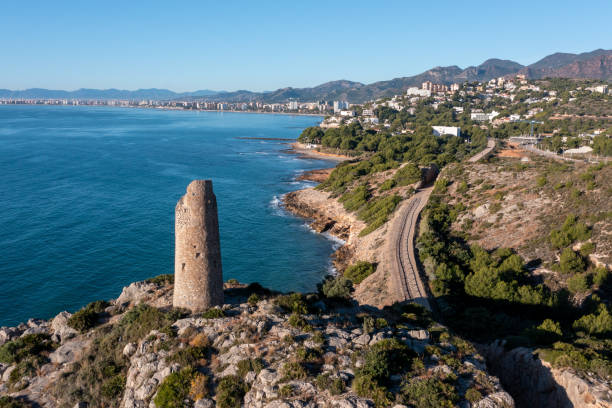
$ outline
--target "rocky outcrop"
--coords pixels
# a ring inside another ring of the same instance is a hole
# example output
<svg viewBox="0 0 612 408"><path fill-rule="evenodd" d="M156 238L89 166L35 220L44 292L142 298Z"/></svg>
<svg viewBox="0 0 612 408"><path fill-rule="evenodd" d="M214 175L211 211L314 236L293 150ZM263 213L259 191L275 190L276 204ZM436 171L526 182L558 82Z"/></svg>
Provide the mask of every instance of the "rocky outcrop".
<svg viewBox="0 0 612 408"><path fill-rule="evenodd" d="M307 204L301 197L301 191L287 193L283 198L283 202L286 209L294 214L304 218L311 219L310 227L318 233L322 233L327 232L342 240L346 241L350 238L352 221L348 216L334 217L330 216L330 208L317 207ZM330 207L334 204L330 202L329 205Z"/></svg>
<svg viewBox="0 0 612 408"><path fill-rule="evenodd" d="M456 389L462 395L468 387L477 387L480 380L488 385L478 407L513 407L512 398L499 386L499 382L484 371L484 359L475 353L457 352L457 348L450 343L435 343L428 329L406 323L399 325L385 323L366 329L362 321L366 309L352 306L326 313L323 301L318 302L322 307L320 314L302 314L298 325L294 316L283 311L272 298L246 303L245 285L233 285L225 299L239 299L243 301L224 305L222 317L210 318L194 315L176 320L171 326L153 330L118 350L126 362L125 381L120 397L120 406L126 408L155 408L155 397L167 376L181 371L185 360L173 358L178 352L192 346L205 347L210 353L199 362L198 370L208 378L211 393L198 397L192 407L211 408L215 405L215 386L223 376L238 375L249 387L242 401L245 407L262 408L266 407L359 408L374 407L373 400L358 396L351 387L352 381L366 362L364 354L369 348L386 339L396 339L420 355L423 367L420 375L428 377L460 376L462 385ZM103 326L85 333L68 333L66 322L70 315L63 311L50 322L34 321L15 328L3 328L4 335L13 339L33 328L58 337L63 343L49 355L50 363L45 365L32 376L24 378L21 391L7 386L11 373L18 368L13 364L0 364L0 393L26 399L42 407L66 405L63 396L49 390L61 376L87 366L81 362L93 342L104 341L104 335L128 313L134 300L140 298L153 305L159 302L152 293L167 299L167 290L142 282L122 291L122 300L114 301L109 313L114 314ZM286 374L286 363L300 361L306 372L293 376ZM333 394L316 379L318 375L339 383L340 387ZM399 375L390 377L392 388L397 390L403 380ZM245 360L257 360L259 365L245 373ZM86 406L84 401L77 401L77 406ZM445 362L452 361L452 367Z"/></svg>
<svg viewBox="0 0 612 408"><path fill-rule="evenodd" d="M159 385L168 375L179 370L180 366L177 364L168 364L165 359L170 353L160 347L163 342L168 340L168 336L157 331L153 331L143 340L137 345L130 343L124 348L124 355L130 359L130 365L128 371L125 389L121 405L122 408L130 408L145 407L155 394Z"/></svg>
<svg viewBox="0 0 612 408"><path fill-rule="evenodd" d="M612 408L612 392L609 385L596 380L588 381L567 370L554 369L547 363L541 360L529 349L521 347L506 351L502 342L497 342L480 348L487 361L487 366L491 372L498 376L506 389L514 395L518 407L527 407L590 408Z"/></svg>

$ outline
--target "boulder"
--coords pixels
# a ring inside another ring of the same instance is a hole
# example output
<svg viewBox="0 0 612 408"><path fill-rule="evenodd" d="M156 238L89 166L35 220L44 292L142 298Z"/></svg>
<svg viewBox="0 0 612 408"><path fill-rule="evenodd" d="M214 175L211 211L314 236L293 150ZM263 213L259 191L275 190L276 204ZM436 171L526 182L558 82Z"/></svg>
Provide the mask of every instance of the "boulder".
<svg viewBox="0 0 612 408"><path fill-rule="evenodd" d="M512 397L508 393L504 392L497 392L489 395L474 405L475 408L497 408L514 407L514 401Z"/></svg>
<svg viewBox="0 0 612 408"><path fill-rule="evenodd" d="M65 341L78 335L77 331L68 325L68 320L73 315L66 311L63 311L56 315L51 322L50 326L52 334L59 338L60 342L64 343Z"/></svg>
<svg viewBox="0 0 612 408"><path fill-rule="evenodd" d="M92 340L78 340L74 339L76 340L67 341L57 349L49 355L51 362L58 364L63 364L75 362L81 358L85 351L89 346Z"/></svg>
<svg viewBox="0 0 612 408"><path fill-rule="evenodd" d="M135 353L137 349L137 345L134 343L127 343L122 352L124 356L129 358L130 357Z"/></svg>
<svg viewBox="0 0 612 408"><path fill-rule="evenodd" d="M215 407L215 403L212 399L204 398L195 402L194 407L195 408L213 408Z"/></svg>
<svg viewBox="0 0 612 408"><path fill-rule="evenodd" d="M149 283L145 281L141 281L139 282L133 282L128 287L124 287L119 297L115 301L115 305L120 305L130 303L136 304L141 302L145 300L151 296L155 291L157 289L157 285L153 283Z"/></svg>

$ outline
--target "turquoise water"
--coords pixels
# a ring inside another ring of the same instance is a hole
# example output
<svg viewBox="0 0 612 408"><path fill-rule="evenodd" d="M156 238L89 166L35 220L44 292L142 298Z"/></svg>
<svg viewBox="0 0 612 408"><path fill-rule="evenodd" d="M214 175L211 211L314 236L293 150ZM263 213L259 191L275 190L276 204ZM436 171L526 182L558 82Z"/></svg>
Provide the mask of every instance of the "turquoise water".
<svg viewBox="0 0 612 408"><path fill-rule="evenodd" d="M73 311L94 300L114 298L130 282L173 271L174 207L191 179L212 178L219 208L224 279L235 278L244 282L258 282L275 290L311 291L330 268L329 256L333 250L334 242L310 231L302 220L284 213L277 202L283 193L305 187L307 183L293 181L296 175L306 170L331 166L329 162L300 158L282 152L287 142L263 140L242 140L237 137L296 138L303 128L316 124L319 118L291 116L87 107L35 106L0 106L0 294L0 325L12 325L32 317L48 318L63 310Z"/></svg>

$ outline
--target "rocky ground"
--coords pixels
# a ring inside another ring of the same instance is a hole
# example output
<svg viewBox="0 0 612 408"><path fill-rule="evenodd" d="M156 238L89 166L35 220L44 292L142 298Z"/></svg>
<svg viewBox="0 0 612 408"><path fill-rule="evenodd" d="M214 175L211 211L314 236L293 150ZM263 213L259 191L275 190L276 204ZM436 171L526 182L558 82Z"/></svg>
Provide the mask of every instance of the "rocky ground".
<svg viewBox="0 0 612 408"><path fill-rule="evenodd" d="M64 311L49 321L33 320L16 327L0 329L0 358L19 340L33 334L48 335L54 344L40 368L17 379L11 374L19 364L0 364L0 395L10 396L26 406L109 406L134 407L174 406L154 403L167 395L167 384L184 374L188 366L196 368L186 385L188 392L182 406L209 407L217 406L274 407L370 407L375 405L361 388L356 392L354 381L371 361L370 350L394 339L414 355L414 360L423 363L417 373L409 371L403 375L392 373L387 384L391 404L399 407L407 400L399 389L408 380L438 379L451 386L455 394L454 401L462 406L493 407L514 407L512 398L502 390L497 379L487 374L484 360L469 343L450 335L446 329L425 319L391 319L389 314L371 314L355 305L333 302L313 296L303 304L313 304L313 309L305 313L287 313L287 300L257 287L238 285L226 289L226 303L217 317L208 314L180 316L167 327L156 327L143 332L136 338L126 331L117 344L117 359L123 367L119 372L109 372L110 363L106 362L100 378L91 378L94 363L101 358L91 353L109 341L116 328L126 327L135 311L148 310L148 314L169 310L173 285L167 282L137 282L124 289L120 297L112 302L101 315L96 327L81 333L69 326L70 314ZM224 378L242 383L237 400L227 400ZM84 378L92 389L101 388L102 401L97 399L91 390L82 390ZM112 381L106 377L118 378L116 387L108 386ZM249 291L261 295L246 301ZM141 313L140 324L148 317Z"/></svg>
<svg viewBox="0 0 612 408"><path fill-rule="evenodd" d="M594 263L612 267L612 191L609 186L609 181L612 176L612 166L606 166L599 169L594 165L583 163L561 163L524 153L521 157L501 157L489 163L457 164L450 167L445 173L453 182L448 188L449 202L454 204L461 203L467 207L467 211L461 213L453 228L469 232L470 240L489 250L501 247L514 248L526 261L537 261L539 265L557 261L557 253L545 241L552 230L561 226L568 215L572 214L585 221L592 229L591 242L597 245L590 257Z"/></svg>

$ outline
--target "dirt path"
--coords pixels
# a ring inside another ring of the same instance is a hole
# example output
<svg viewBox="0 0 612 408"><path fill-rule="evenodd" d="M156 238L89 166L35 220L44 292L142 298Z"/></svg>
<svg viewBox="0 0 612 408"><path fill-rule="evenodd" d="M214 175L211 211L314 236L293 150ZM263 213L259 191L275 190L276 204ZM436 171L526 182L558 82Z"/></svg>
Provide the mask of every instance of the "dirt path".
<svg viewBox="0 0 612 408"><path fill-rule="evenodd" d="M420 190L411 198L402 204L391 223L390 235L387 242L386 257L395 288L397 299L401 301L410 300L431 310L426 291L420 276L418 266L415 255L414 242L418 218L421 211L425 206L434 187L429 187Z"/></svg>
<svg viewBox="0 0 612 408"><path fill-rule="evenodd" d="M472 157L468 159L468 162L476 162L481 159L487 155L492 151L495 146L495 140L489 138L487 142L487 147L483 150Z"/></svg>

